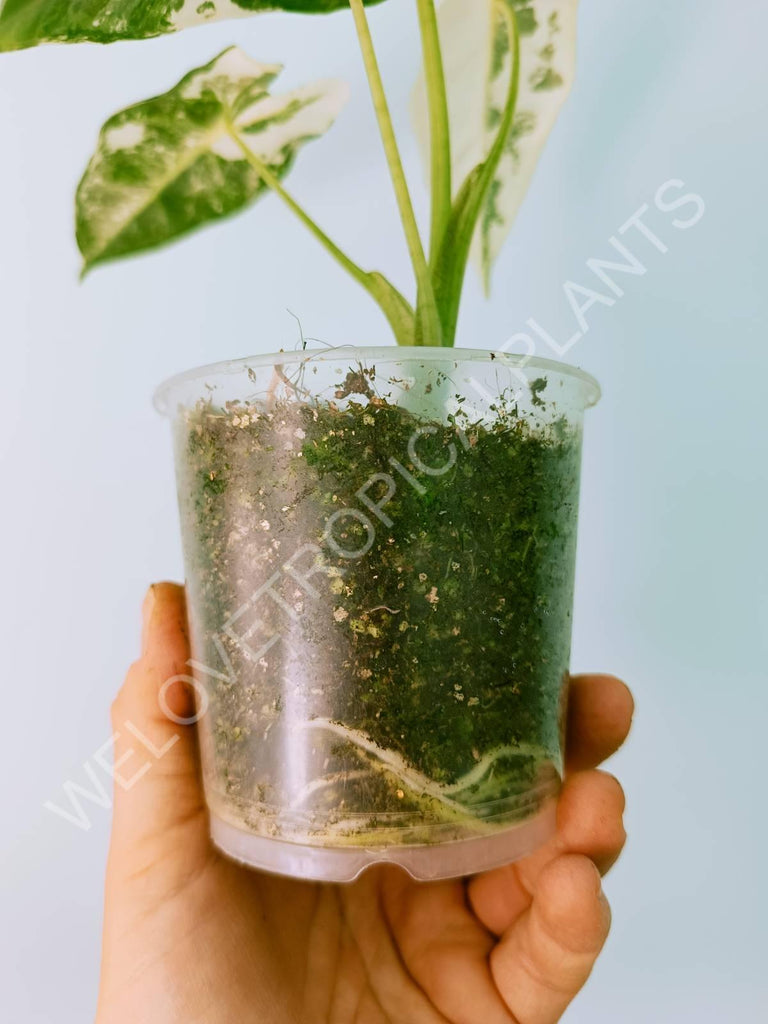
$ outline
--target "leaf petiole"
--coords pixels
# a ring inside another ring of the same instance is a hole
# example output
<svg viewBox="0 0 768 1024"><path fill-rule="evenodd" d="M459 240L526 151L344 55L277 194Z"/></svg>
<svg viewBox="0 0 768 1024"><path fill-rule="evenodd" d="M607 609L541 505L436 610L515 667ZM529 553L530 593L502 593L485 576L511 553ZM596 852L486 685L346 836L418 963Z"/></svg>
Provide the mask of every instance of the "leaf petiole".
<svg viewBox="0 0 768 1024"><path fill-rule="evenodd" d="M442 342L440 320L430 271L424 251L397 142L364 5L362 0L349 0L355 22L380 133L417 282L418 292L416 318L416 344L439 346Z"/></svg>
<svg viewBox="0 0 768 1024"><path fill-rule="evenodd" d="M443 345L453 346L464 280L472 242L483 207L493 183L495 174L505 150L514 123L520 84L520 40L516 13L502 2L499 7L507 24L510 40L510 50L512 63L509 85L502 119L493 144L486 158L470 173L458 194L434 272L436 293L442 321Z"/></svg>
<svg viewBox="0 0 768 1024"><path fill-rule="evenodd" d="M452 162L450 124L443 59L434 0L417 0L417 4L422 43L430 128L431 195L432 205L430 252L430 264L437 259L452 209Z"/></svg>
<svg viewBox="0 0 768 1024"><path fill-rule="evenodd" d="M228 124L228 134L240 149L244 158L269 188L280 197L311 233L346 271L365 288L381 308L401 345L414 345L414 332L415 312L404 296L379 273L366 271L353 261L322 229L284 187L278 176L247 146L234 125Z"/></svg>

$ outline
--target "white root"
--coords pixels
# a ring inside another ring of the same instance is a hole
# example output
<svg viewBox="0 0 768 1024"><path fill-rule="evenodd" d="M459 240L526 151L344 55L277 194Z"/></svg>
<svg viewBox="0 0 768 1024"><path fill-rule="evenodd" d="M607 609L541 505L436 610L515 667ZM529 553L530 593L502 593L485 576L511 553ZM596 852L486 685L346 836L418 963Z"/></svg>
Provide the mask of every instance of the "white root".
<svg viewBox="0 0 768 1024"><path fill-rule="evenodd" d="M551 757L544 748L529 744L500 747L490 751L466 774L450 785L440 785L409 765L402 756L394 751L381 747L363 733L327 719L316 719L299 724L299 728L329 731L362 749L378 761L418 795L427 795L441 802L458 814L465 815L467 809L450 797L480 782L487 775L496 761L505 756L531 756L542 760Z"/></svg>
<svg viewBox="0 0 768 1024"><path fill-rule="evenodd" d="M334 784L342 784L359 779L363 779L368 777L368 772L364 770L359 771L339 772L329 776L318 778L307 784L302 789L291 803L291 810L296 810L316 792Z"/></svg>
<svg viewBox="0 0 768 1024"><path fill-rule="evenodd" d="M496 761L505 756L528 756L540 760L551 760L552 756L542 747L532 744L522 744L514 746L510 745L495 748L484 755L472 769L454 783L443 787L445 793L457 793L474 785L482 780Z"/></svg>

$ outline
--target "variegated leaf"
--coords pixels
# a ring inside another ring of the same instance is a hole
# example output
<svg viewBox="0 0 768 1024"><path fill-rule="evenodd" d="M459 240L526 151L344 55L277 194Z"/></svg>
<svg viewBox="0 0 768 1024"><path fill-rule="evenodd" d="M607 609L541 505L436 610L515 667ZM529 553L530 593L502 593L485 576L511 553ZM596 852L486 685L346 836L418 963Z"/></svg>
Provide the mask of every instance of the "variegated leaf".
<svg viewBox="0 0 768 1024"><path fill-rule="evenodd" d="M68 43L86 41L107 43L119 40L149 38L218 19L245 17L258 12L281 10L302 13L326 13L348 7L348 0L0 0L0 51L16 50L51 42ZM383 0L364 0L370 5Z"/></svg>
<svg viewBox="0 0 768 1024"><path fill-rule="evenodd" d="M76 205L77 237L86 270L98 263L159 246L199 226L242 209L268 189L257 171L243 154L243 144L277 177L286 175L302 143L321 135L331 126L348 97L345 83L325 80L277 97L267 92L282 67L257 63L233 46L209 64L188 74L169 92L126 109L110 118L102 129L96 151L79 186Z"/></svg>
<svg viewBox="0 0 768 1024"><path fill-rule="evenodd" d="M547 139L571 87L575 71L576 29L578 0L444 0L437 12L445 66L452 136L454 181L461 184L486 157L498 130L507 93L511 61L510 40L499 5L506 4L516 14L520 43L520 87L513 127L480 218L472 252L488 288L492 269L522 202ZM430 150L425 86L423 79L417 85L413 106L415 124L427 161Z"/></svg>

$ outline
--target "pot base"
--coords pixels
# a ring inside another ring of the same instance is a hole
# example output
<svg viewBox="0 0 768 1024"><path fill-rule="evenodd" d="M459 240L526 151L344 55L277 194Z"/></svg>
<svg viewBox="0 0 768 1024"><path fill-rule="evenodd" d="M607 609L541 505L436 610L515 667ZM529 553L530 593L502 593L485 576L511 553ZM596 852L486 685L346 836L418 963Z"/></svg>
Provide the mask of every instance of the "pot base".
<svg viewBox="0 0 768 1024"><path fill-rule="evenodd" d="M537 815L496 835L432 845L345 848L304 845L256 835L242 830L215 816L211 815L211 837L215 846L229 858L249 867L301 879L331 883L350 883L366 869L378 864L394 864L400 866L416 881L438 881L488 871L525 857L552 837L556 829L556 801L551 799Z"/></svg>

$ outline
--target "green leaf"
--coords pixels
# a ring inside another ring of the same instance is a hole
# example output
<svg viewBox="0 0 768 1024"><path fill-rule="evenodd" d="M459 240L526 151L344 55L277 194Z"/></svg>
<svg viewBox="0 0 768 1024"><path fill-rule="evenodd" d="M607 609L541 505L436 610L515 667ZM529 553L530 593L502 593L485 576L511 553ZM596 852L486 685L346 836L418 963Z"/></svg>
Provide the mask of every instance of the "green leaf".
<svg viewBox="0 0 768 1024"><path fill-rule="evenodd" d="M488 289L492 269L530 184L538 160L572 84L575 71L577 0L449 0L442 0L438 16L446 73L453 148L453 180L466 183L491 150L502 120L511 67L510 43L503 16L503 5L515 13L520 45L520 79L517 105L504 150L481 208L473 242L473 255ZM428 123L424 81L419 82L414 99L414 119L423 150L428 159Z"/></svg>
<svg viewBox="0 0 768 1024"><path fill-rule="evenodd" d="M160 246L202 225L242 209L269 189L255 166L244 157L243 143L259 164L276 178L284 177L303 143L321 135L333 124L349 93L344 83L333 81L318 82L277 97L267 91L282 67L257 63L233 46L204 67L190 72L169 92L126 109L110 118L101 130L96 151L79 186L76 204L77 239L87 270L99 263Z"/></svg>
<svg viewBox="0 0 768 1024"><path fill-rule="evenodd" d="M348 0L0 0L0 52L21 49L49 42L71 43L85 41L108 43L120 40L149 38L215 20L244 17L257 12L280 10L301 13L327 13L348 7ZM383 0L365 0L370 5Z"/></svg>

